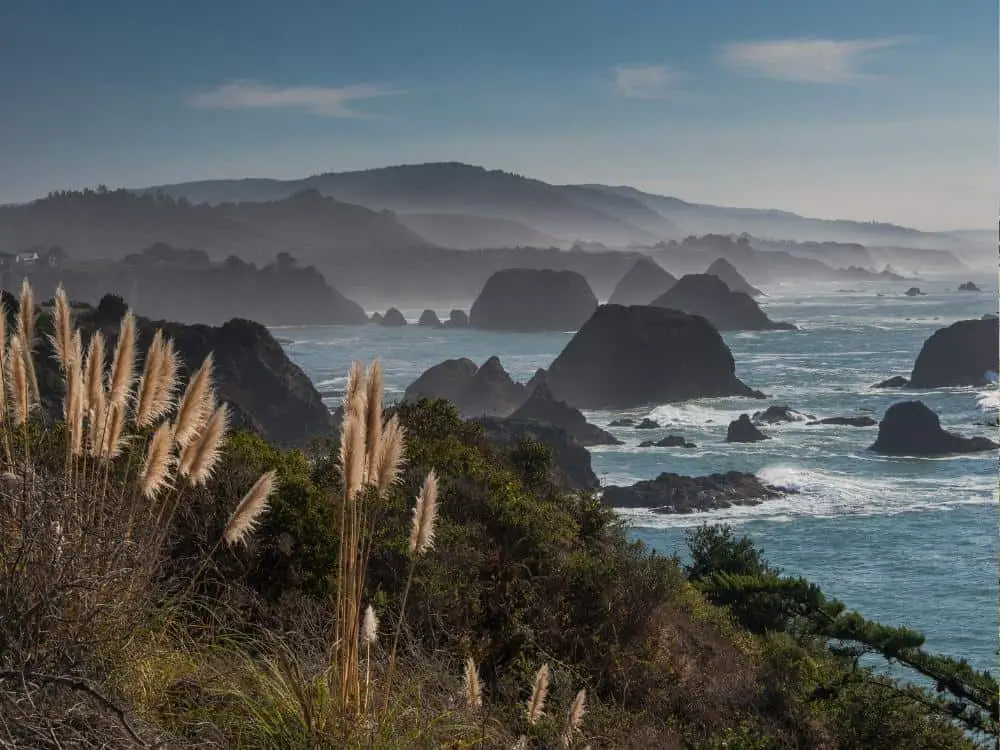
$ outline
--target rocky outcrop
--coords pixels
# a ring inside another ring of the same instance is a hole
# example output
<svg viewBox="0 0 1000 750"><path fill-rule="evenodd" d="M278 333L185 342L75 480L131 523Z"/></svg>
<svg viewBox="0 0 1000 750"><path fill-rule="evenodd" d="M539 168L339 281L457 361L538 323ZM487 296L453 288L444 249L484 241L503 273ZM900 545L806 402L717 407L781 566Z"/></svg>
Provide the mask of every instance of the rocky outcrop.
<svg viewBox="0 0 1000 750"><path fill-rule="evenodd" d="M546 445L552 452L551 478L558 485L568 490L593 492L599 489L600 483L592 468L590 452L565 431L550 424L533 421L506 419L494 417L483 417L475 420L482 428L486 439L501 447L511 447L524 438L531 438Z"/></svg>
<svg viewBox="0 0 1000 750"><path fill-rule="evenodd" d="M370 322L376 324L381 325L383 321L383 315L377 311L372 313L371 317L369 318Z"/></svg>
<svg viewBox="0 0 1000 750"><path fill-rule="evenodd" d="M920 401L908 401L894 404L888 409L879 425L878 437L870 450L883 454L913 456L930 456L963 453L983 452L997 448L997 444L987 438L979 437L966 438L944 430L936 413Z"/></svg>
<svg viewBox="0 0 1000 750"><path fill-rule="evenodd" d="M407 321L399 310L391 306L382 317L381 321L379 321L381 325L391 327L401 327L407 325Z"/></svg>
<svg viewBox="0 0 1000 750"><path fill-rule="evenodd" d="M514 420L529 420L553 425L564 430L583 446L622 444L621 441L602 429L589 423L581 412L565 403L554 398L546 384L538 385L524 403L509 416Z"/></svg>
<svg viewBox="0 0 1000 750"><path fill-rule="evenodd" d="M697 446L693 443L691 443L681 436L677 435L669 435L659 440L642 441L639 445L640 448L653 447L678 447L693 448Z"/></svg>
<svg viewBox="0 0 1000 750"><path fill-rule="evenodd" d="M467 358L447 360L428 369L405 390L403 401L414 401L424 398L441 398L451 401L463 416L469 417L488 416L509 416L525 399L525 387L513 381L503 368L498 358L493 355L480 368Z"/></svg>
<svg viewBox="0 0 1000 750"><path fill-rule="evenodd" d="M902 376L893 376L874 385L871 387L880 389L891 388L902 388L908 385L908 379Z"/></svg>
<svg viewBox="0 0 1000 750"><path fill-rule="evenodd" d="M877 421L871 417L863 415L861 416L843 417L845 416L820 419L807 422L807 426L826 425L831 425L861 427L868 427L878 425Z"/></svg>
<svg viewBox="0 0 1000 750"><path fill-rule="evenodd" d="M787 423L805 421L816 418L814 416L799 412L787 406L772 405L765 410L756 412L752 415L752 421L756 424L768 424Z"/></svg>
<svg viewBox="0 0 1000 750"><path fill-rule="evenodd" d="M963 292L980 292L982 291L973 281L969 281L959 285L958 291Z"/></svg>
<svg viewBox="0 0 1000 750"><path fill-rule="evenodd" d="M691 274L683 277L669 290L655 299L651 304L655 306L669 308L704 317L720 331L747 330L795 330L795 326L788 323L772 321L749 295L741 292L733 292L719 277L709 274Z"/></svg>
<svg viewBox="0 0 1000 750"><path fill-rule="evenodd" d="M418 326L431 327L441 327L442 323L433 309L425 309L418 320Z"/></svg>
<svg viewBox="0 0 1000 750"><path fill-rule="evenodd" d="M731 421L727 430L726 442L733 443L746 443L762 441L770 438L759 431L750 419L749 415L745 414L741 414L738 419Z"/></svg>
<svg viewBox="0 0 1000 750"><path fill-rule="evenodd" d="M554 397L580 409L624 409L651 404L658 404L702 397L759 395L736 378L734 358L718 331L703 318L663 307L603 305L599 308L570 341L549 368L546 380Z"/></svg>
<svg viewBox="0 0 1000 750"><path fill-rule="evenodd" d="M609 424L609 426L614 427L631 427L635 425L635 420L631 418L622 418L613 420Z"/></svg>
<svg viewBox="0 0 1000 750"><path fill-rule="evenodd" d="M605 504L621 508L648 508L661 513L687 513L722 509L737 505L757 505L766 500L789 494L790 490L762 483L755 475L734 471L698 477L685 476L672 473L662 473L655 479L642 481L627 487L609 486L604 489L602 499Z"/></svg>
<svg viewBox="0 0 1000 750"><path fill-rule="evenodd" d="M454 309L450 311L449 319L443 324L447 328L465 328L469 327L469 319L467 314L462 309Z"/></svg>
<svg viewBox="0 0 1000 750"><path fill-rule="evenodd" d="M724 282L731 291L744 293L751 297L762 296L763 292L752 285L742 276L734 265L724 258L720 257L713 262L704 273L716 276Z"/></svg>
<svg viewBox="0 0 1000 750"><path fill-rule="evenodd" d="M677 279L654 261L644 256L638 260L626 273L618 283L608 300L608 304L631 305L648 305L654 299L665 292L676 283Z"/></svg>
<svg viewBox="0 0 1000 750"><path fill-rule="evenodd" d="M539 368L533 375L525 385L525 389L526 395L530 395L539 386L545 382L547 371L543 368Z"/></svg>
<svg viewBox="0 0 1000 750"><path fill-rule="evenodd" d="M921 296L927 296L917 287L910 287L905 293L905 295L910 297Z"/></svg>
<svg viewBox="0 0 1000 750"><path fill-rule="evenodd" d="M997 319L983 319L963 320L937 331L926 340L916 360L908 384L909 388L931 388L949 386L983 386L990 383L989 373L996 373L1000 368L1000 330Z"/></svg>
<svg viewBox="0 0 1000 750"><path fill-rule="evenodd" d="M525 331L575 331L593 314L597 306L597 300L586 280L581 274L571 271L563 271L516 268L498 271L489 278L470 310L470 325L475 328L490 330Z"/></svg>
<svg viewBox="0 0 1000 750"><path fill-rule="evenodd" d="M648 417L641 420L641 421L634 425L634 428L638 430L659 429L661 426L659 422Z"/></svg>

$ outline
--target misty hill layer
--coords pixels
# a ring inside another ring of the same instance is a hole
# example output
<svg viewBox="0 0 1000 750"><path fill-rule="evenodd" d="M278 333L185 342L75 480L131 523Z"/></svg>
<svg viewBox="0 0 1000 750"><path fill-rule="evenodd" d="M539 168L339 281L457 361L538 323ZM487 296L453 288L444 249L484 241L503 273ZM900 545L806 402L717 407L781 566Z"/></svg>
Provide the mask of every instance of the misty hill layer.
<svg viewBox="0 0 1000 750"><path fill-rule="evenodd" d="M653 260L643 257L638 260L619 281L608 300L609 304L630 305L648 305L654 299L665 292L676 283L677 279Z"/></svg>

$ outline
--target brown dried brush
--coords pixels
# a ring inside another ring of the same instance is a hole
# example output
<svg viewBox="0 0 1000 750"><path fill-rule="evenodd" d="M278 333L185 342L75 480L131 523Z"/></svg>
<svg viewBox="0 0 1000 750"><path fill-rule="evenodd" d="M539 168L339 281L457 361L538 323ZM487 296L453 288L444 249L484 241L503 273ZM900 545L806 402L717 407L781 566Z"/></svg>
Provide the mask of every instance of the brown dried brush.
<svg viewBox="0 0 1000 750"><path fill-rule="evenodd" d="M259 522L261 515L267 510L269 498L275 487L276 481L276 472L272 470L263 474L246 494L236 508L228 521L224 531L223 536L228 545L232 546L246 541L252 533Z"/></svg>
<svg viewBox="0 0 1000 750"><path fill-rule="evenodd" d="M184 448L181 457L179 470L181 475L187 476L191 486L205 485L210 477L221 456L223 442L228 428L229 408L225 403L217 408L201 433Z"/></svg>
<svg viewBox="0 0 1000 750"><path fill-rule="evenodd" d="M109 401L113 406L124 414L132 388L135 375L136 349L136 339L137 335L135 317L131 311L127 311L123 317L120 325L119 334L114 353L108 385Z"/></svg>
<svg viewBox="0 0 1000 750"><path fill-rule="evenodd" d="M586 710L586 689L581 689L577 694L568 712L566 726L561 739L563 746L567 748L571 746L574 735L580 732L584 715Z"/></svg>
<svg viewBox="0 0 1000 750"><path fill-rule="evenodd" d="M437 513L437 500L438 482L435 471L431 470L426 477L413 509L409 545L410 554L414 556L423 554L434 546L434 529Z"/></svg>
<svg viewBox="0 0 1000 750"><path fill-rule="evenodd" d="M140 489L143 496L150 499L154 498L167 483L171 464L172 432L170 422L164 422L155 431L148 446L143 467L139 476Z"/></svg>
<svg viewBox="0 0 1000 750"><path fill-rule="evenodd" d="M528 723L532 725L536 724L542 715L547 697L549 685L549 667L547 663L541 666L536 674L531 696L527 706L526 716Z"/></svg>
<svg viewBox="0 0 1000 750"><path fill-rule="evenodd" d="M24 362L25 374L28 384L31 398L36 401L40 401L40 394L37 379L33 354L35 341L35 320L36 312L33 291L27 278L23 278L21 288L18 321L18 329L21 340L21 355Z"/></svg>
<svg viewBox="0 0 1000 750"><path fill-rule="evenodd" d="M370 481L375 484L380 494L385 495L391 486L399 481L404 458L405 442L405 430L400 424L398 418L395 414L385 426L383 430L376 448L374 459L370 467Z"/></svg>
<svg viewBox="0 0 1000 750"><path fill-rule="evenodd" d="M54 297L53 325L54 333L49 338L63 373L68 373L70 360L72 356L72 328L70 304L61 282L57 287Z"/></svg>
<svg viewBox="0 0 1000 750"><path fill-rule="evenodd" d="M464 687L467 707L473 710L480 708L482 705L482 694L479 673L475 663L471 656L465 661L464 678Z"/></svg>
<svg viewBox="0 0 1000 750"><path fill-rule="evenodd" d="M24 350L20 334L14 334L11 338L8 350L7 365L10 374L9 391L13 409L13 422L16 427L27 423L30 406L30 392L29 379L25 362Z"/></svg>
<svg viewBox="0 0 1000 750"><path fill-rule="evenodd" d="M157 417L153 412L161 375L162 361L165 354L163 336L162 331L158 329L155 333L152 341L147 351L143 372L139 379L134 420L135 425L140 428L148 427L154 423Z"/></svg>
<svg viewBox="0 0 1000 750"><path fill-rule="evenodd" d="M213 376L214 356L210 352L198 370L189 382L178 408L175 424L175 441L182 449L200 432L214 407Z"/></svg>

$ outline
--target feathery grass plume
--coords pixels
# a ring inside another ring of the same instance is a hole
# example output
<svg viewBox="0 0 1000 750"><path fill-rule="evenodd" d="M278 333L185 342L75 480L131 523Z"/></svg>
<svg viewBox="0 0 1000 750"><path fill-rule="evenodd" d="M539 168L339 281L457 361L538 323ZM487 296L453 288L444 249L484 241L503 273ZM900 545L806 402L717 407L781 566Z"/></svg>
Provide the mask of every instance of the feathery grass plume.
<svg viewBox="0 0 1000 750"><path fill-rule="evenodd" d="M181 459L180 474L187 476L192 486L205 485L210 477L221 456L221 449L228 428L229 414L228 405L222 404L215 411L202 432L184 448Z"/></svg>
<svg viewBox="0 0 1000 750"><path fill-rule="evenodd" d="M33 354L35 339L35 307L33 291L27 278L23 278L21 288L18 321L18 328L21 339L21 351L24 362L25 372L30 391L31 398L37 401L41 400L38 385Z"/></svg>
<svg viewBox="0 0 1000 750"><path fill-rule="evenodd" d="M392 485L396 483L400 478L403 461L405 442L405 430L399 422L398 418L395 414L385 426L377 444L374 459L370 466L370 480L375 484L379 493L384 495Z"/></svg>
<svg viewBox="0 0 1000 750"><path fill-rule="evenodd" d="M82 344L80 331L78 329L73 336L71 347L73 352L67 377L67 412L66 419L70 429L71 451L73 455L78 456L82 454L82 443L84 420L86 409L86 394L83 376L83 367Z"/></svg>
<svg viewBox="0 0 1000 750"><path fill-rule="evenodd" d="M409 543L410 555L417 555L423 554L434 546L434 529L437 513L437 499L438 481L433 468L425 479L422 489L418 496L413 510Z"/></svg>
<svg viewBox="0 0 1000 750"><path fill-rule="evenodd" d="M85 372L86 388L86 399L88 407L92 414L98 409L103 410L105 400L104 395L103 377L106 345L104 334L100 331L96 331L91 337L89 341Z"/></svg>
<svg viewBox="0 0 1000 750"><path fill-rule="evenodd" d="M262 475L241 500L228 521L222 536L228 545L232 546L246 541L258 524L261 516L268 508L268 500L275 487L276 481L276 471L272 470Z"/></svg>
<svg viewBox="0 0 1000 750"><path fill-rule="evenodd" d="M8 386L9 370L6 356L7 348L7 320L8 310L5 302L0 301L0 423L6 421L8 408Z"/></svg>
<svg viewBox="0 0 1000 750"><path fill-rule="evenodd" d="M162 362L165 353L162 331L157 329L147 352L143 370L137 389L137 397L134 420L136 426L142 428L150 426L158 418L153 413L156 397L159 387L159 380L161 376Z"/></svg>
<svg viewBox="0 0 1000 750"><path fill-rule="evenodd" d="M359 361L354 361L349 371L343 401L344 415L347 416L348 412L364 403L358 397L366 394L365 372L362 365Z"/></svg>
<svg viewBox="0 0 1000 750"><path fill-rule="evenodd" d="M374 611L372 606L369 604L365 611L362 623L361 632L361 639L363 643L369 646L374 645L377 640L378 634L379 620Z"/></svg>
<svg viewBox="0 0 1000 750"><path fill-rule="evenodd" d="M70 358L72 354L72 327L70 306L64 289L61 283L57 287L54 297L54 308L53 321L54 333L48 337L63 372L68 373Z"/></svg>
<svg viewBox="0 0 1000 750"><path fill-rule="evenodd" d="M529 724L534 725L540 718L543 712L548 691L549 683L549 666L546 662L539 669L536 675L532 692L527 708L526 717Z"/></svg>
<svg viewBox="0 0 1000 750"><path fill-rule="evenodd" d="M366 473L365 484L374 483L376 476L373 471L377 452L383 429L382 417L383 371L380 363L376 358L369 366L366 379L367 390L366 397L366 462Z"/></svg>
<svg viewBox="0 0 1000 750"><path fill-rule="evenodd" d="M131 392L135 375L136 347L136 328L135 317L131 311L127 311L123 317L120 326L118 339L113 357L108 386L109 400L112 405L124 412Z"/></svg>
<svg viewBox="0 0 1000 750"><path fill-rule="evenodd" d="M122 431L125 419L125 406L109 403L107 410L108 414L104 436L104 443L100 455L104 458L110 459L119 457L124 442Z"/></svg>
<svg viewBox="0 0 1000 750"><path fill-rule="evenodd" d="M139 477L141 494L148 499L154 498L167 482L170 466L170 455L172 444L172 434L170 422L163 422L154 433L148 446L144 463Z"/></svg>
<svg viewBox="0 0 1000 750"><path fill-rule="evenodd" d="M586 689L581 689L577 694L568 712L566 727L562 736L562 743L564 747L570 747L572 740L574 734L580 731L584 714L586 710Z"/></svg>
<svg viewBox="0 0 1000 750"><path fill-rule="evenodd" d="M20 334L14 334L11 338L8 353L8 361L7 365L10 373L9 389L13 408L13 422L15 426L19 426L27 422L30 405L30 389L25 362L24 350Z"/></svg>
<svg viewBox="0 0 1000 750"><path fill-rule="evenodd" d="M175 422L175 441L183 449L203 427L214 407L213 378L214 355L210 352L199 369L190 380L179 405Z"/></svg>
<svg viewBox="0 0 1000 750"><path fill-rule="evenodd" d="M364 476L364 414L353 411L345 414L342 426L339 461L344 483L346 500L352 499L362 486Z"/></svg>
<svg viewBox="0 0 1000 750"><path fill-rule="evenodd" d="M166 414L174 407L174 400L178 384L179 357L172 339L165 338L157 382L157 388L154 396L151 416L155 421Z"/></svg>
<svg viewBox="0 0 1000 750"><path fill-rule="evenodd" d="M464 685L467 707L471 709L479 709L482 705L482 700L481 685L478 670L474 661L471 656L466 659L464 674Z"/></svg>

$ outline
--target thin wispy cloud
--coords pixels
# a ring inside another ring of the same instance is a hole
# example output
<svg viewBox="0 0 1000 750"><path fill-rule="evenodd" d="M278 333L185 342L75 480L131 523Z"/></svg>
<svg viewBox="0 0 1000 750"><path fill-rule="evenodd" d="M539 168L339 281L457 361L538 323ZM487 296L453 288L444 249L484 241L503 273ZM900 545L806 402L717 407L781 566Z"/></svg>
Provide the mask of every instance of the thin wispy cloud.
<svg viewBox="0 0 1000 750"><path fill-rule="evenodd" d="M614 87L620 95L630 98L649 99L661 98L671 92L676 86L681 76L678 71L666 65L644 64L621 64L614 68Z"/></svg>
<svg viewBox="0 0 1000 750"><path fill-rule="evenodd" d="M865 72L864 65L869 62L880 52L909 41L908 37L884 37L867 39L839 40L812 38L734 42L723 46L718 53L719 62L732 69L750 75L792 82L831 84L850 84L873 78L872 74Z"/></svg>
<svg viewBox="0 0 1000 750"><path fill-rule="evenodd" d="M385 86L365 83L338 87L304 86L277 87L253 81L233 81L189 97L189 104L197 108L233 110L246 109L276 109L289 108L300 109L325 117L358 117L364 115L351 107L352 103L364 100L400 94L402 91Z"/></svg>

